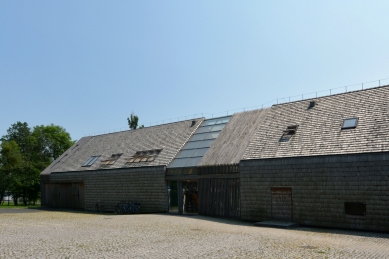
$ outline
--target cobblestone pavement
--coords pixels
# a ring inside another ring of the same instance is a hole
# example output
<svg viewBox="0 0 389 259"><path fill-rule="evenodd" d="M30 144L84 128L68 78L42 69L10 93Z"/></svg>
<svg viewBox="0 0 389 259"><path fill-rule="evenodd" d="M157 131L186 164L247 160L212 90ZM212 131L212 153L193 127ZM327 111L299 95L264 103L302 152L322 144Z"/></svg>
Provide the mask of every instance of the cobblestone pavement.
<svg viewBox="0 0 389 259"><path fill-rule="evenodd" d="M257 227L249 223L199 216L177 216L165 214L130 215L96 214L73 212L39 210L34 213L8 213L0 214L0 258L389 258L389 234L308 228L299 228L291 230Z"/></svg>

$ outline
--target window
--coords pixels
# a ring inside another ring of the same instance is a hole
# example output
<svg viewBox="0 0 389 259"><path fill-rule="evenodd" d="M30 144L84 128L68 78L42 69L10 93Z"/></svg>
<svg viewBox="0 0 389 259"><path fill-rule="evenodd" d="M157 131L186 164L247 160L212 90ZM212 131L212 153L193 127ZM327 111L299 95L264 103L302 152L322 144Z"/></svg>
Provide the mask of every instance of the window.
<svg viewBox="0 0 389 259"><path fill-rule="evenodd" d="M149 162L154 161L157 156L159 155L162 150L163 149L154 149L156 150L138 151L132 156L127 160L127 163L132 163L145 162Z"/></svg>
<svg viewBox="0 0 389 259"><path fill-rule="evenodd" d="M289 125L291 126L287 126L287 127L283 132L283 134L279 140L279 142L288 142L292 137L295 133L296 132L299 125Z"/></svg>
<svg viewBox="0 0 389 259"><path fill-rule="evenodd" d="M231 116L225 117L210 119L204 121L182 149L180 153L175 158L170 166L171 168L184 167L193 167L197 165L205 154L214 141L219 135L226 124L230 120Z"/></svg>
<svg viewBox="0 0 389 259"><path fill-rule="evenodd" d="M92 165L100 156L93 156L89 158L82 166L83 167L88 167Z"/></svg>
<svg viewBox="0 0 389 259"><path fill-rule="evenodd" d="M358 118L351 118L347 119L344 119L342 126L342 129L345 129L356 128L358 120Z"/></svg>
<svg viewBox="0 0 389 259"><path fill-rule="evenodd" d="M344 203L345 209L345 214L350 215L361 216L365 216L366 214L366 203L362 202L346 202Z"/></svg>
<svg viewBox="0 0 389 259"><path fill-rule="evenodd" d="M121 157L122 153L118 153L120 154L114 154L108 159L102 162L103 165L112 165Z"/></svg>

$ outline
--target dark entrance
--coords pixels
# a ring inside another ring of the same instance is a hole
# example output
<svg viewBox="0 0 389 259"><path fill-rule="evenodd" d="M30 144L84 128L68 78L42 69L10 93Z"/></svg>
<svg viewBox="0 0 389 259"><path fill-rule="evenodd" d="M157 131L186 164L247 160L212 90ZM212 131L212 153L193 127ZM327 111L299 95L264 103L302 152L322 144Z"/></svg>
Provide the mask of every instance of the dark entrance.
<svg viewBox="0 0 389 259"><path fill-rule="evenodd" d="M198 213L198 196L197 181L193 180L188 180L186 181L169 181L169 212L176 213L188 213L192 214L194 213Z"/></svg>
<svg viewBox="0 0 389 259"><path fill-rule="evenodd" d="M45 196L46 202L49 206L61 208L82 209L84 208L84 183L62 183L60 184L45 184Z"/></svg>
<svg viewBox="0 0 389 259"><path fill-rule="evenodd" d="M271 190L271 195L272 215L272 220L283 221L293 222L292 203L292 190L291 188L281 187L272 187Z"/></svg>

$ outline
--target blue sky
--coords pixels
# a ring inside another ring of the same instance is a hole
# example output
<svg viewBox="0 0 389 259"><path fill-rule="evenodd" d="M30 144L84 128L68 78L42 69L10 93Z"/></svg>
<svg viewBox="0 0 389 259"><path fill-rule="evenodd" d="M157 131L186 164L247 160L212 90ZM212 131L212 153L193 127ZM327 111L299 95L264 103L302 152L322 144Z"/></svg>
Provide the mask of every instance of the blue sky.
<svg viewBox="0 0 389 259"><path fill-rule="evenodd" d="M18 121L27 122L30 126L54 124L63 126L71 135L73 139L79 139L83 136L127 128L127 117L133 112L140 117L140 123L146 126L203 116L207 117L218 116L252 107L270 106L274 99L330 89L389 77L388 63L389 57L389 1L354 1L91 1L1 1L0 7L0 107L2 112L0 122L0 136L4 135L11 124ZM389 84L386 79L381 84Z"/></svg>

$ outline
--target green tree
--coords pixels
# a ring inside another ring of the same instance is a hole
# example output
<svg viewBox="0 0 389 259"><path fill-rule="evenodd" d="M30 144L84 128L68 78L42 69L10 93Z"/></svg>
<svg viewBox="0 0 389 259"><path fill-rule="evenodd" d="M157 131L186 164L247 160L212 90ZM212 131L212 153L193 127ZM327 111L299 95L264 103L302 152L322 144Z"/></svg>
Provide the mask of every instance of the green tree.
<svg viewBox="0 0 389 259"><path fill-rule="evenodd" d="M56 159L61 155L69 148L75 143L72 141L70 135L63 127L51 124L47 126L42 125L34 127L32 134L32 136L35 142L35 147L36 153L33 155L38 155L38 158L44 162L49 163L49 164ZM47 167L46 163L43 169Z"/></svg>
<svg viewBox="0 0 389 259"><path fill-rule="evenodd" d="M138 125L138 120L139 120L138 116L133 113L132 112L129 118L127 118L129 128L133 130L137 129ZM142 124L141 128L143 126Z"/></svg>
<svg viewBox="0 0 389 259"><path fill-rule="evenodd" d="M16 205L17 203L17 198L21 197L25 205L30 201L34 202L40 196L38 196L40 189L40 172L44 170L53 160L57 158L71 146L74 142L64 128L52 124L47 126L42 125L34 127L32 132L27 123L18 122L11 125L6 134L1 140L3 141L14 141L19 146L22 159L22 163L14 173L9 187Z"/></svg>
<svg viewBox="0 0 389 259"><path fill-rule="evenodd" d="M2 201L5 193L10 187L12 183L14 177L21 165L22 161L22 157L18 146L15 141L6 141L1 143L0 160L0 201Z"/></svg>

